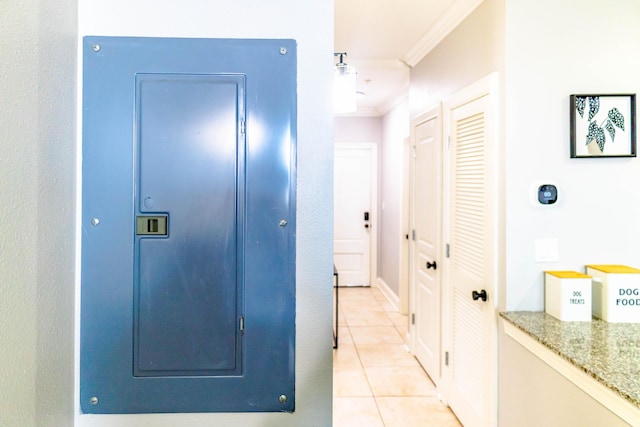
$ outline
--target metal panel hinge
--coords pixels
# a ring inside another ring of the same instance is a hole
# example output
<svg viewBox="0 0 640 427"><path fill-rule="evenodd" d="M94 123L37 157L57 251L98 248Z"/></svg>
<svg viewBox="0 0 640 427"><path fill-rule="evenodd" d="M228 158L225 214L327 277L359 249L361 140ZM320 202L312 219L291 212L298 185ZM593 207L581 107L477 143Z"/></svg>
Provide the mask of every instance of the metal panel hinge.
<svg viewBox="0 0 640 427"><path fill-rule="evenodd" d="M417 156L417 151L415 146L412 146L411 149L411 153L413 158L416 158Z"/></svg>
<svg viewBox="0 0 640 427"><path fill-rule="evenodd" d="M240 331L244 331L244 317L240 317L239 320L239 329Z"/></svg>
<svg viewBox="0 0 640 427"><path fill-rule="evenodd" d="M416 239L416 231L414 230L411 231L412 240L415 241Z"/></svg>
<svg viewBox="0 0 640 427"><path fill-rule="evenodd" d="M415 325L415 313L412 313L411 316L411 324L414 325Z"/></svg>
<svg viewBox="0 0 640 427"><path fill-rule="evenodd" d="M450 258L450 246L447 242L446 247L446 258Z"/></svg>
<svg viewBox="0 0 640 427"><path fill-rule="evenodd" d="M242 120L240 122L240 134L244 134L245 132L245 122L246 121Z"/></svg>
<svg viewBox="0 0 640 427"><path fill-rule="evenodd" d="M445 366L448 366L449 364L449 352L447 352L449 351L445 352Z"/></svg>
<svg viewBox="0 0 640 427"><path fill-rule="evenodd" d="M447 136L447 149L450 149L451 145L451 137L449 136Z"/></svg>

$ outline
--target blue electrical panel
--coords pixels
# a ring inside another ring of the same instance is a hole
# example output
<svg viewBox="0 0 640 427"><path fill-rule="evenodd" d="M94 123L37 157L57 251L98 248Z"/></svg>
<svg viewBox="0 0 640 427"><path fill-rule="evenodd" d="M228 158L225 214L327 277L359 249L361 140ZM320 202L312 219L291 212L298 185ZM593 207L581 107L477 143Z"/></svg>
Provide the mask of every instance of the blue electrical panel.
<svg viewBox="0 0 640 427"><path fill-rule="evenodd" d="M80 402L83 413L125 413L293 411L295 406L295 278L296 43L290 40L180 39L91 36L83 39L82 231L80 355Z"/></svg>

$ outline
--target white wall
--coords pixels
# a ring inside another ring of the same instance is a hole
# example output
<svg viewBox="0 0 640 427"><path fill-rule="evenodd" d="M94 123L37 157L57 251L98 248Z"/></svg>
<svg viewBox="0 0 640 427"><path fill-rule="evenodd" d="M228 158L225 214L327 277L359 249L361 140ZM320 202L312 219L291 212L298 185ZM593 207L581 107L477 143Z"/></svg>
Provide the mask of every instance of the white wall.
<svg viewBox="0 0 640 427"><path fill-rule="evenodd" d="M37 176L38 129L31 124L37 121L38 92L34 81L38 79L37 54L31 47L37 45L37 5L33 2L25 2L10 10L7 16L2 16L0 47L2 54L1 92L10 102L4 103L0 120L1 139L4 153L0 158L0 174L2 178L0 231L2 236L0 262L2 306L0 317L2 323L0 364L0 424L19 425L34 425L36 358L36 320L35 313L37 286L36 260L37 256L37 227L32 226L37 223L37 185L33 177ZM19 370L16 361L21 361Z"/></svg>
<svg viewBox="0 0 640 427"><path fill-rule="evenodd" d="M74 200L76 4L75 0L62 0L54 3L29 0L5 5L0 13L0 91L2 95L0 119L0 140L2 147L0 160L0 289L0 425L9 427L48 426L70 426L73 421L73 337L74 226L73 207Z"/></svg>
<svg viewBox="0 0 640 427"><path fill-rule="evenodd" d="M226 38L295 38L298 43L298 130L297 235L296 410L294 414L272 413L228 414L175 414L98 416L77 415L76 426L147 426L151 427L202 426L326 426L331 424L332 398L332 352L331 347L332 325L332 231L333 211L332 198L333 121L331 93L332 69L325 64L333 62L333 3L317 0L301 2L290 0L228 2L216 0L189 0L157 2L150 0L134 2L122 0L81 0L79 18L80 35L111 35Z"/></svg>
<svg viewBox="0 0 640 427"><path fill-rule="evenodd" d="M500 71L503 63L504 28L503 13L505 0L484 0L470 15L410 71L410 115L414 117L429 110L458 90L476 81L494 71Z"/></svg>
<svg viewBox="0 0 640 427"><path fill-rule="evenodd" d="M382 137L382 122L380 117L335 117L334 139L335 143L373 143L380 144Z"/></svg>
<svg viewBox="0 0 640 427"><path fill-rule="evenodd" d="M378 197L379 203L378 215L380 219L378 235L378 277L399 297L400 268L399 261L402 250L401 245L403 234L402 230L403 160L403 147L404 139L409 137L409 110L408 97L394 108L384 115L382 119L382 142L380 158L381 167L380 178L381 184Z"/></svg>
<svg viewBox="0 0 640 427"><path fill-rule="evenodd" d="M506 170L506 265L507 293L506 308L510 310L543 310L543 269L573 269L584 272L584 265L614 263L640 267L640 190L640 161L636 158L602 159L569 159L569 95L579 93L640 93L640 56L637 52L640 45L640 3L636 0L587 1L573 0L542 0L534 2L506 0L506 97L505 112ZM559 190L559 203L548 208L534 207L528 202L531 183L539 179L555 181ZM534 249L537 238L557 238L559 242L559 261L555 263L536 263Z"/></svg>

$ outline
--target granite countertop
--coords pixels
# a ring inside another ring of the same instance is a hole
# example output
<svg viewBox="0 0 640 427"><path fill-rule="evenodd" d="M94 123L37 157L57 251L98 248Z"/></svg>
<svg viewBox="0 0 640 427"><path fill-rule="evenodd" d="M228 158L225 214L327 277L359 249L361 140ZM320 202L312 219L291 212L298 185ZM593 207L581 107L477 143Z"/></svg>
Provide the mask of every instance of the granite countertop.
<svg viewBox="0 0 640 427"><path fill-rule="evenodd" d="M561 321L543 312L503 312L501 316L521 330L601 383L618 393L633 405L640 407L640 324L622 323L609 323L595 318L590 322L575 322Z"/></svg>

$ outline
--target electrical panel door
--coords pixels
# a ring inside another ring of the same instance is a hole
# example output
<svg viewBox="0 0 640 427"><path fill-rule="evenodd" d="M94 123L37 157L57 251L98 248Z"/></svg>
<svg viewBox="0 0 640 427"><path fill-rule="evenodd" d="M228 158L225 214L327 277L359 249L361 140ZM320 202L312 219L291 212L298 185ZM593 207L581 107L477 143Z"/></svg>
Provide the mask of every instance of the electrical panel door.
<svg viewBox="0 0 640 427"><path fill-rule="evenodd" d="M157 38L85 37L83 49L82 249L80 381L81 409L86 413L294 411L295 397L295 203L296 47L293 40L169 39Z"/></svg>

